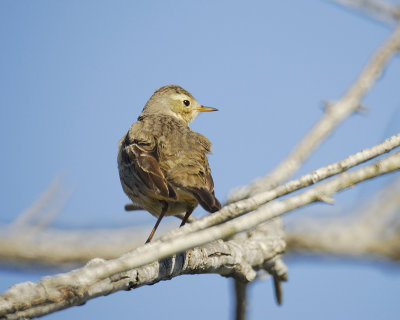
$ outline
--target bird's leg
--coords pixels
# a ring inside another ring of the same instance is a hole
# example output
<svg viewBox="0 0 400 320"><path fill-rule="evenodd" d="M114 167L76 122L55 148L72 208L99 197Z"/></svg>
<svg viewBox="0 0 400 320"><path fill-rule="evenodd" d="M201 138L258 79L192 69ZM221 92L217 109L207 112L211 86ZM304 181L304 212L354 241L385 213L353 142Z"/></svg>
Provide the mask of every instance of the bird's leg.
<svg viewBox="0 0 400 320"><path fill-rule="evenodd" d="M164 201L160 201L162 202L162 208L161 213L157 220L157 221L150 234L148 238L145 243L145 244L150 242L152 239L161 221L168 209L168 203Z"/></svg>
<svg viewBox="0 0 400 320"><path fill-rule="evenodd" d="M187 210L185 215L180 226L181 228L184 224L185 226L185 224L192 213L194 209L194 207L189 207Z"/></svg>

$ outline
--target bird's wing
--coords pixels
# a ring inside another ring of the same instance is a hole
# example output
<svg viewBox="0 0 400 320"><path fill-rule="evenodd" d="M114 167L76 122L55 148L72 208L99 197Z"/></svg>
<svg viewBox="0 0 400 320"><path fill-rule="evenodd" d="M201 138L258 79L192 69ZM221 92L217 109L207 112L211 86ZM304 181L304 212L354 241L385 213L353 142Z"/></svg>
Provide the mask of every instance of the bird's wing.
<svg viewBox="0 0 400 320"><path fill-rule="evenodd" d="M174 165L165 169L167 176L167 180L169 181L175 186L187 191L193 195L204 209L210 212L218 211L221 207L221 205L214 195L214 184L206 154L210 153L211 143L203 136L194 132L189 132L189 134L185 136L185 140L180 138L180 148L179 153L175 152L178 156L174 157ZM178 142L175 143L177 146Z"/></svg>
<svg viewBox="0 0 400 320"><path fill-rule="evenodd" d="M140 134L137 136L132 137L129 131L121 145L121 156L123 164L128 167L141 181L153 195L161 198L176 199L177 197L175 190L167 181L162 171L161 171L157 155L155 140L151 135Z"/></svg>

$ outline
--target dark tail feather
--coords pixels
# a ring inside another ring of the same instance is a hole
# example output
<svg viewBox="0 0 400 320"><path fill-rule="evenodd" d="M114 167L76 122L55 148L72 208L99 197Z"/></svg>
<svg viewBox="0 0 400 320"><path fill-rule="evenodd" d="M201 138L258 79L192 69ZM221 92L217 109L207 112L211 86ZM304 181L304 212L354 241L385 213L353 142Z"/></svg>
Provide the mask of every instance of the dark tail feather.
<svg viewBox="0 0 400 320"><path fill-rule="evenodd" d="M217 198L216 198L214 194L204 189L192 188L188 189L195 197L203 208L207 211L212 213L217 211L221 209L221 205Z"/></svg>

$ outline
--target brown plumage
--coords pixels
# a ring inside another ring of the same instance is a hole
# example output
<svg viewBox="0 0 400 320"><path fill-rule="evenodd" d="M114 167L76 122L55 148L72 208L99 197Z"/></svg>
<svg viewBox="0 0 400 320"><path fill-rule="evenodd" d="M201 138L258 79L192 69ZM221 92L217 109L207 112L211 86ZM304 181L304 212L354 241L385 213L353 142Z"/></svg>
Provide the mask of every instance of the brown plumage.
<svg viewBox="0 0 400 320"><path fill-rule="evenodd" d="M206 155L211 152L211 142L202 135L191 130L188 125L201 111L215 111L216 109L202 106L195 100L191 94L179 86L169 85L158 89L148 101L137 121L131 127L126 135L119 141L118 164L121 183L124 191L132 201L158 218L157 222L150 235L147 242L151 240L160 222L164 215L176 215L184 212L186 213L181 225L183 226L198 203L206 210L210 212L216 212L222 207L214 194L214 185Z"/></svg>

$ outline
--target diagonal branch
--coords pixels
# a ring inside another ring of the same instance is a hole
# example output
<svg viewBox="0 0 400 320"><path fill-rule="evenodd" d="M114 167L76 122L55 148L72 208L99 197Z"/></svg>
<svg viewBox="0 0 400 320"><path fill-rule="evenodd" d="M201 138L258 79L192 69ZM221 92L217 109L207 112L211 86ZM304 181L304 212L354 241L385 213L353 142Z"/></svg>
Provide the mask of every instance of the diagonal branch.
<svg viewBox="0 0 400 320"><path fill-rule="evenodd" d="M394 4L387 1L377 0L333 0L333 1L346 6L352 7L365 12L371 16L381 21L388 23L395 23L399 21L400 17L400 7Z"/></svg>
<svg viewBox="0 0 400 320"><path fill-rule="evenodd" d="M236 190L229 196L228 203L234 202L248 197L263 190L269 190L276 186L290 177L310 155L333 131L340 123L350 115L359 109L363 98L382 73L384 68L390 60L400 48L400 24L398 24L394 31L387 40L375 53L360 74L354 83L343 96L341 99L326 106L325 113L322 117L308 133L293 150L286 159L281 162L270 174Z"/></svg>

